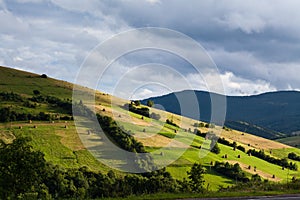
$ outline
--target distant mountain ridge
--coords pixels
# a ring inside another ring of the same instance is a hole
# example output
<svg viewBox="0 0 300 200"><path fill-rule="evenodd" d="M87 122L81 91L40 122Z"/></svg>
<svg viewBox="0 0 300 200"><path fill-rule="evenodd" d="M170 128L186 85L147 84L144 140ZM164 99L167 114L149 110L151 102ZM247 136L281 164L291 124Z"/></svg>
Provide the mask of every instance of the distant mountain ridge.
<svg viewBox="0 0 300 200"><path fill-rule="evenodd" d="M195 91L196 96L199 103L199 108L201 112L200 120L208 122L210 120L211 112L210 110L211 106L211 100L210 96L218 98L219 97L226 97L227 101L226 126L244 131L267 138L272 138L272 139L289 135L300 130L300 92L294 91L287 91L271 92L257 95L247 96L223 96L218 94L201 91ZM172 93L162 96L149 98L141 101L145 104L149 100L153 100L155 104L159 104L163 106L165 110L181 115L179 103L175 96L190 96L194 91L188 90L179 92ZM185 113L184 115L195 118Z"/></svg>

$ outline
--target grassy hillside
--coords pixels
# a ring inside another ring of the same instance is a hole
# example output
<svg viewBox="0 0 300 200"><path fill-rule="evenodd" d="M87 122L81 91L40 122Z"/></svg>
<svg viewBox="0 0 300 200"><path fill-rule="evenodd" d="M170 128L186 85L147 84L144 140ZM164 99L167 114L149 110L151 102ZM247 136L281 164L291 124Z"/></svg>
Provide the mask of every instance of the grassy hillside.
<svg viewBox="0 0 300 200"><path fill-rule="evenodd" d="M239 150L235 150L231 147L220 144L221 153L217 155L206 150L208 141L203 138L192 133L195 129L194 124L200 122L198 121L160 110L154 108L150 108L150 113L155 113L160 115L160 119L156 120L125 110L122 106L129 101L126 101L97 91L95 110L102 115L112 116L117 121L118 125L131 132L134 137L139 141L143 143L147 150L151 152L156 162L172 160L172 158L176 158L166 169L176 178L180 179L187 178L187 172L195 162L201 163L206 167L207 173L205 176L206 186L211 190L217 190L219 185L226 186L235 184L236 180L230 179L214 171L211 166L211 162L222 161L227 161L231 163L239 163L248 176L258 173L262 177L271 181L286 181L286 178L291 179L293 176L300 177L300 171L283 170L280 166L275 165L247 154ZM0 124L0 137L7 142L13 140L15 136L21 135L31 137L34 148L42 151L45 155L46 160L67 168L77 168L81 166L88 166L91 170L96 171L107 172L110 168L98 162L84 146L97 144L101 149L101 139L96 133L81 135L77 133L76 128L72 120L62 120L58 118L53 120L45 121L34 120L30 123L26 121L8 122ZM35 96L32 90L38 90L42 96L53 96L62 100L69 102L72 97L72 84L66 82L48 78L43 78L39 75L29 73L1 67L0 70L0 92L13 92L32 103L29 99ZM221 131L220 136L231 142L235 141L239 145L243 146L246 150L251 149L263 150L267 153L277 158L286 158L289 152L294 152L300 155L300 150L280 143L238 131L216 127L212 129L202 127L198 129L203 133L210 131L216 132ZM45 102L41 103L35 108L30 108L24 105L24 102L8 101L1 101L0 108L9 107L20 112L26 112L37 113L41 112L58 114L62 116L67 114L61 109L55 106ZM165 123L166 119L172 120L178 127ZM83 143L79 138L88 137L90 138ZM118 162L118 160L113 160L110 162ZM81 89L87 91L86 87ZM205 158L200 156L206 154ZM181 157L176 157L182 153ZM297 163L300 168L300 162ZM227 154L227 158L223 157ZM251 169L247 168L251 165ZM271 177L275 174L275 178ZM167 148L160 149L167 146Z"/></svg>
<svg viewBox="0 0 300 200"><path fill-rule="evenodd" d="M300 146L300 136L293 136L289 137L284 137L286 138L277 139L277 141L283 143L283 144L287 144L287 145L299 148Z"/></svg>

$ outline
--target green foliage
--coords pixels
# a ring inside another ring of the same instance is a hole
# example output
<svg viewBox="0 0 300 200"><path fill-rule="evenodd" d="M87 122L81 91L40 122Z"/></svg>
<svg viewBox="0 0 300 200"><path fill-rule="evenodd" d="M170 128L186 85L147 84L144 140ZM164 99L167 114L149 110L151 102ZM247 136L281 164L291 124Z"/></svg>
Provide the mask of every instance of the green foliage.
<svg viewBox="0 0 300 200"><path fill-rule="evenodd" d="M292 152L288 154L288 158L296 161L300 161L300 155L299 157L296 153Z"/></svg>
<svg viewBox="0 0 300 200"><path fill-rule="evenodd" d="M132 104L125 104L123 107L127 110L128 110L134 113L142 115L146 117L150 117L149 108L145 107L143 107L139 108L135 106Z"/></svg>
<svg viewBox="0 0 300 200"><path fill-rule="evenodd" d="M155 103L151 100L149 100L148 99L147 104L148 107L152 107L154 104Z"/></svg>
<svg viewBox="0 0 300 200"><path fill-rule="evenodd" d="M139 153L146 153L145 149L142 143L138 142L134 137L128 134L122 129L118 126L116 122L110 117L97 114L97 118L105 134L109 136L116 144L125 150L132 152ZM140 157L137 153L135 163L135 167L149 171L156 169L155 165L152 161L152 157L148 156Z"/></svg>
<svg viewBox="0 0 300 200"><path fill-rule="evenodd" d="M211 152L215 153L216 154L220 154L221 151L219 147L218 148L218 143L214 143L216 144L211 148Z"/></svg>
<svg viewBox="0 0 300 200"><path fill-rule="evenodd" d="M178 128L180 128L177 124L173 122L173 120L166 119L166 123L170 125L174 126Z"/></svg>
<svg viewBox="0 0 300 200"><path fill-rule="evenodd" d="M24 100L24 98L20 95L13 92L7 93L9 92L1 92L0 95L0 100L3 101L19 102L23 102Z"/></svg>
<svg viewBox="0 0 300 200"><path fill-rule="evenodd" d="M205 127L205 123L201 122L199 123L194 123L194 125L192 126L197 127L201 127L199 128L204 127Z"/></svg>
<svg viewBox="0 0 300 200"><path fill-rule="evenodd" d="M28 143L28 139L24 138L16 138L12 144L6 144L2 143L0 147L0 186L0 195L1 199L11 198L15 198L20 195L26 193L41 189L42 179L45 173L46 163L44 156L41 152L36 152L32 151L32 147Z"/></svg>
<svg viewBox="0 0 300 200"><path fill-rule="evenodd" d="M230 178L234 179L238 181L244 182L248 182L249 180L246 176L246 174L242 171L241 167L237 163L233 165L229 164L228 162L224 163L216 161L214 166L213 169L217 171L217 172L222 174Z"/></svg>
<svg viewBox="0 0 300 200"><path fill-rule="evenodd" d="M136 100L132 101L133 104L137 106L140 106L141 104L141 102L139 100Z"/></svg>
<svg viewBox="0 0 300 200"><path fill-rule="evenodd" d="M116 176L112 170L105 174L90 171L85 167L77 169L65 169L50 164L45 161L41 152L34 152L28 142L26 138L18 138L11 144L7 144L1 143L0 150L1 155L0 160L0 199L7 199L27 198L32 199L51 199L52 197L56 199L82 199L108 197L122 197L132 195L148 194L162 192L174 192L178 191L180 187L168 172L164 169L141 175L128 175L121 177Z"/></svg>
<svg viewBox="0 0 300 200"><path fill-rule="evenodd" d="M275 158L265 154L263 150L257 151L255 149L249 150L248 150L247 154L251 154L251 155L267 161L268 162L281 166L285 168L288 168L292 170L297 170L298 168L296 164L291 162L289 164L286 158L278 159L279 158Z"/></svg>
<svg viewBox="0 0 300 200"><path fill-rule="evenodd" d="M187 172L189 180L190 180L189 183L192 190L192 191L197 192L203 192L204 190L204 178L205 170L202 166L201 164L194 163L190 171Z"/></svg>
<svg viewBox="0 0 300 200"><path fill-rule="evenodd" d="M47 78L49 77L45 74L43 74L42 73L41 78Z"/></svg>

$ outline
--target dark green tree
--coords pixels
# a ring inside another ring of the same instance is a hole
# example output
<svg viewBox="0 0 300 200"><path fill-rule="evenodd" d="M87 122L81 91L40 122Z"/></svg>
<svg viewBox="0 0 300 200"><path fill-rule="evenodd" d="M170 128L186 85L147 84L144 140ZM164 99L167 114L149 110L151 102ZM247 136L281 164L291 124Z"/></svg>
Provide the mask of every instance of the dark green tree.
<svg viewBox="0 0 300 200"><path fill-rule="evenodd" d="M194 163L190 171L187 172L191 189L195 192L203 192L204 190L204 179L203 175L205 174L205 170L202 166L201 164Z"/></svg>
<svg viewBox="0 0 300 200"><path fill-rule="evenodd" d="M17 138L10 144L1 143L0 148L0 199L8 199L6 198L16 199L20 195L30 192L38 191L43 181L43 175L45 171L46 163L43 153L33 151L31 146L28 143L30 139L24 138Z"/></svg>
<svg viewBox="0 0 300 200"><path fill-rule="evenodd" d="M138 100L135 100L134 103L136 106L140 106L141 104L142 103Z"/></svg>
<svg viewBox="0 0 300 200"><path fill-rule="evenodd" d="M152 107L154 104L155 103L151 100L149 100L148 99L147 104L148 107Z"/></svg>
<svg viewBox="0 0 300 200"><path fill-rule="evenodd" d="M216 153L214 154L219 154L220 152L220 148L218 147L218 143L214 143L216 144L211 148L211 152Z"/></svg>

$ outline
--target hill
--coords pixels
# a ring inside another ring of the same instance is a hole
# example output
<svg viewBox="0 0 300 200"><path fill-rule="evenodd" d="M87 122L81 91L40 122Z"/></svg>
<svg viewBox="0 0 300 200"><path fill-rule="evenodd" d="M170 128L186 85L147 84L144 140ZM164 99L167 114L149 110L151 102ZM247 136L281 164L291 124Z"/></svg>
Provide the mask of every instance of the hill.
<svg viewBox="0 0 300 200"><path fill-rule="evenodd" d="M285 159L300 166L300 162L287 159L288 153L294 152L300 155L300 150L280 143L228 128L219 127L207 128L206 123L168 112L140 105L135 107L135 109L149 110L149 116L127 110L125 104L131 104L126 100L120 99L97 91L95 99L96 103L94 107L99 116L111 116L122 129L131 134L137 141L142 143L146 150L151 153L156 163L170 162L166 169L176 179L183 180L187 178L187 173L195 163L200 163L206 168L205 185L210 190L217 190L219 186L226 187L236 184L236 180L215 170L213 165L217 162L228 162L232 164L238 163L245 174L250 178L254 174L258 174L265 179L277 182L283 182L287 177L290 181L293 177L300 177L300 170L282 170L282 166L267 161L257 157L248 155L247 150L251 149L260 150L277 159ZM70 111L71 98L73 85L69 83L49 78L44 78L39 75L20 71L8 68L0 67L0 91L1 95L0 109L8 108L9 112L9 118L3 118L4 122L0 123L0 138L8 143L18 136L26 136L32 139L31 143L34 148L43 152L47 161L65 168L77 168L85 166L91 170L107 173L111 168L98 161L92 152L87 150L87 146L91 146L95 150L101 150L103 143L103 138L95 131L89 133L89 129L84 127L84 132L79 132L73 121ZM220 137L229 142L230 146L219 142L220 154L216 154L207 150L208 140L202 135L210 132L221 133ZM122 165L121 159L103 158L113 165ZM26 114L28 120L20 120L16 119L17 114ZM231 146L234 142L245 150L236 149ZM89 89L81 87L84 92L94 92ZM124 176L124 173L113 170L120 176ZM201 131L200 135L196 135L195 131ZM167 119L173 123L166 123ZM201 122L204 126L198 126ZM156 117L152 117L154 112Z"/></svg>
<svg viewBox="0 0 300 200"><path fill-rule="evenodd" d="M284 91L280 92L274 92L251 96L226 96L227 102L226 125L227 126L243 131L246 131L267 138L273 138L282 137L285 135L290 135L300 130L300 92L292 91ZM149 100L153 100L155 104L159 104L163 106L165 110L173 113L180 114L180 106L175 96L179 96L183 98L194 91L182 91L178 92L172 93L158 97L154 97L141 101L145 104ZM210 93L201 91L195 91L199 104L199 108L201 111L201 118L198 120L209 121L211 115L210 111L211 103L210 96L218 98L219 94Z"/></svg>

